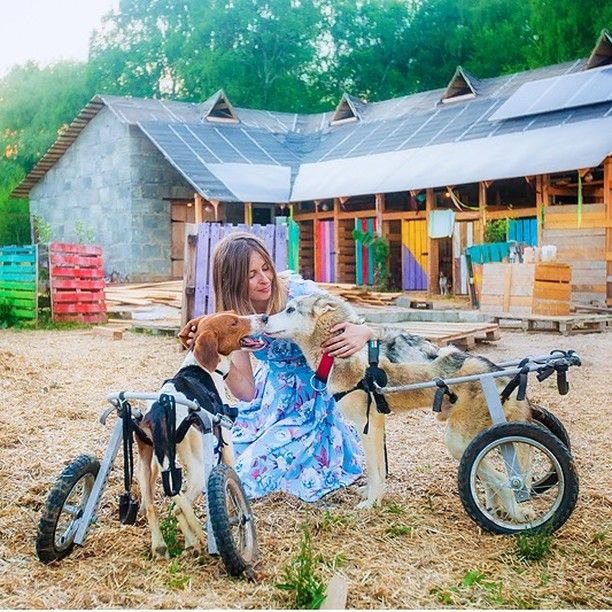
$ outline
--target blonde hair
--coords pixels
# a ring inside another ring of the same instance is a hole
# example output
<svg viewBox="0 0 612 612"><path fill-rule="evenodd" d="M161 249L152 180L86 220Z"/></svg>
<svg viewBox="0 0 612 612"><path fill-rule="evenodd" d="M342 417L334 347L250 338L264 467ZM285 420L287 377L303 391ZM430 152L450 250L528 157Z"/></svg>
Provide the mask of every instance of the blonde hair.
<svg viewBox="0 0 612 612"><path fill-rule="evenodd" d="M287 297L287 284L285 280L278 277L272 259L263 242L253 234L245 232L236 232L227 236L220 241L214 251L212 271L216 305L216 311L232 310L241 315L255 314L255 310L249 296L249 267L251 255L255 252L261 256L272 272L272 285L271 296L266 309L267 314L276 313L284 308Z"/></svg>

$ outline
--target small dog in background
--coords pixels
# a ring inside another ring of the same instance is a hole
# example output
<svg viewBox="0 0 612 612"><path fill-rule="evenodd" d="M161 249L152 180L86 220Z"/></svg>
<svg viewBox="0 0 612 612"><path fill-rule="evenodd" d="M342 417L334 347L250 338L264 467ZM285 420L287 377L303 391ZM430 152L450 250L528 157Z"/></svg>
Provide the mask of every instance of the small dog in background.
<svg viewBox="0 0 612 612"><path fill-rule="evenodd" d="M449 294L449 284L448 279L442 270L441 272L440 270L439 277L439 282L440 294L443 296L448 296Z"/></svg>

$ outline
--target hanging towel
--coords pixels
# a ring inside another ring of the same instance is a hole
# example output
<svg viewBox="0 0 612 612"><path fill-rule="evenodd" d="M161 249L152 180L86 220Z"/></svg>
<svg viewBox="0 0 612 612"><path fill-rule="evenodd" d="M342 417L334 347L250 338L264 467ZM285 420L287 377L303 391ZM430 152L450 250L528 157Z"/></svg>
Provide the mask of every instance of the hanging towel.
<svg viewBox="0 0 612 612"><path fill-rule="evenodd" d="M429 215L429 222L428 233L430 238L438 238L451 237L453 234L455 219L455 211L448 209L450 210L439 210L431 211Z"/></svg>

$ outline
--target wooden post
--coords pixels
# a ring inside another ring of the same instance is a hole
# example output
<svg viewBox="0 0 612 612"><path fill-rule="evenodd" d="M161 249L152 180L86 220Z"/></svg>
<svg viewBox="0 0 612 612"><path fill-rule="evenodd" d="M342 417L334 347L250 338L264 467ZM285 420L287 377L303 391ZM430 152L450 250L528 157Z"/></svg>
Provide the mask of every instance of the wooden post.
<svg viewBox="0 0 612 612"><path fill-rule="evenodd" d="M244 205L244 223L250 226L252 225L252 202L245 202Z"/></svg>
<svg viewBox="0 0 612 612"><path fill-rule="evenodd" d="M428 255L427 266L428 288L428 293L431 294L437 293L438 281L437 283L438 269L438 253L439 249L437 241L429 236L429 220L431 212L434 210L434 192L433 188L426 189L426 205L427 227L428 236L427 234Z"/></svg>
<svg viewBox="0 0 612 612"><path fill-rule="evenodd" d="M481 181L479 184L478 196L479 208L479 226L477 240L480 245L484 243L485 230L487 221L486 214L487 199L486 194L489 183L486 181Z"/></svg>
<svg viewBox="0 0 612 612"><path fill-rule="evenodd" d="M608 156L604 161L603 197L605 208L605 224L606 242L605 255L607 272L606 277L606 302L607 306L612 306L612 156Z"/></svg>
<svg viewBox="0 0 612 612"><path fill-rule="evenodd" d="M194 193L195 218L195 224L202 224L204 217L204 198L198 193Z"/></svg>
<svg viewBox="0 0 612 612"><path fill-rule="evenodd" d="M334 249L335 253L334 264L334 277L336 282L339 282L340 276L340 268L339 264L340 258L340 223L339 218L340 206L340 202L339 198L334 198L333 202L334 224Z"/></svg>
<svg viewBox="0 0 612 612"><path fill-rule="evenodd" d="M377 225L377 236L382 238L383 234L383 216L385 205L385 193L376 193L375 196L375 206Z"/></svg>
<svg viewBox="0 0 612 612"><path fill-rule="evenodd" d="M220 201L218 200L210 200L210 202L213 208L214 212L214 220L215 222L219 221L219 207Z"/></svg>
<svg viewBox="0 0 612 612"><path fill-rule="evenodd" d="M549 203L549 195L550 175L546 174L547 175L540 175L536 177L536 203L538 246L542 246L543 238L543 232L544 226L543 222L545 210Z"/></svg>
<svg viewBox="0 0 612 612"><path fill-rule="evenodd" d="M318 226L317 219L319 211L319 207L321 202L320 200L313 200L315 207L315 217L313 220L313 241L314 273L314 280L317 281L321 279L320 268L319 253L320 247L318 237Z"/></svg>

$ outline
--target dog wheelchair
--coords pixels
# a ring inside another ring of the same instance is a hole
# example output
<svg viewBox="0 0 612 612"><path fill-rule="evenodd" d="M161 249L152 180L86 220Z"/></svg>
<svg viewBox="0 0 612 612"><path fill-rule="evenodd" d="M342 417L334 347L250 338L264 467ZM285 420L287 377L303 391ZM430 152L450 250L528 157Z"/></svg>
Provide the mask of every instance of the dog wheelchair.
<svg viewBox="0 0 612 612"><path fill-rule="evenodd" d="M111 394L106 398L113 405L104 411L99 420L105 426L110 415L115 412L118 417L111 434L109 443L101 463L91 455L81 455L69 464L60 475L50 491L39 523L36 544L37 557L44 563L60 560L72 552L75 545L82 546L92 523L96 522L96 512L119 450L123 445L125 490L119 499L119 518L123 524L134 524L140 506L130 493L133 470L132 446L134 434L138 435L138 424L143 416L140 410L131 406L130 401L167 401L168 395L123 392ZM222 427L230 430L233 423L230 417L222 413L213 414L202 408L197 402L172 397L172 401L187 406L190 420L196 422L203 436L204 456L205 495L207 508L207 542L209 554L219 554L231 576L250 575L258 554L255 524L248 499L236 472L229 466L216 462L215 442L221 443L215 434ZM180 489L180 471L172 460L170 470L162 471L162 479L166 494L175 495Z"/></svg>
<svg viewBox="0 0 612 612"><path fill-rule="evenodd" d="M479 382L488 407L492 425L477 435L466 448L461 458L458 473L458 491L465 510L474 521L485 530L499 534L514 534L540 531L551 532L561 527L571 515L577 502L579 482L571 452L570 439L564 426L553 414L540 406L532 405L532 422L507 422L502 403L516 390L518 400L525 400L529 373L535 373L540 383L556 372L558 392L565 396L569 391L567 372L569 367L582 365L575 351L553 351L548 355L498 363L499 371L393 387L387 386L386 374L378 366L378 348L371 345L369 353L369 387L380 412L385 394L430 388L436 388L433 405L433 412L441 412L445 395L451 404L456 402L457 396L451 387L472 382ZM518 510L513 513L504 511L494 502L504 499ZM512 378L500 395L495 378Z"/></svg>

